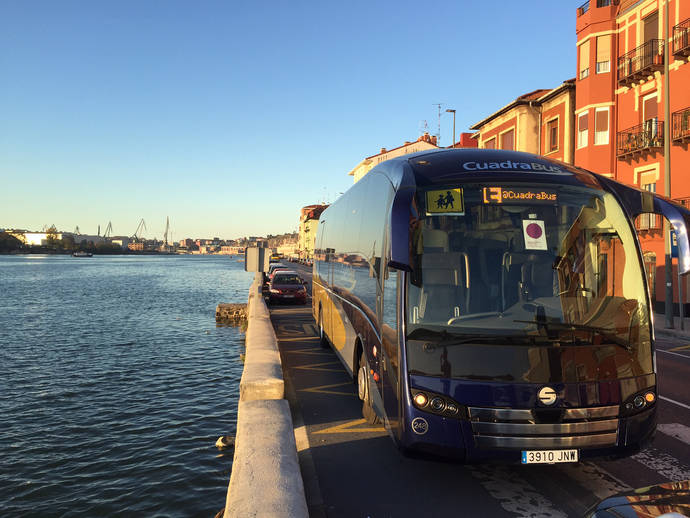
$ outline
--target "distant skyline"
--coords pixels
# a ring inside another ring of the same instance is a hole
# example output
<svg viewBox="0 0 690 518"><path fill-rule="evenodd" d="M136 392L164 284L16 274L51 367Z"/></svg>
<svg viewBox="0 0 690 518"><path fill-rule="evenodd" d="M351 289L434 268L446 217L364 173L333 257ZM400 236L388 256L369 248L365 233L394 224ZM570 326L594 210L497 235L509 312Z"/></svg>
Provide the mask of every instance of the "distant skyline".
<svg viewBox="0 0 690 518"><path fill-rule="evenodd" d="M528 91L555 87L576 74L575 9L583 2L470 2L266 2L259 4L215 1L184 2L175 0L102 2L5 0L0 5L0 114L0 182L3 194L0 206L0 227L36 230L53 223L59 230L94 234L112 221L113 235L132 235L142 217L147 222L146 238L162 238L168 216L174 240L189 237L230 239L296 231L301 206L333 200L353 184L348 172L364 158L421 136L425 122L431 135L438 130L438 103L442 103L441 146L452 144L452 116L444 109L456 109L456 135Z"/></svg>

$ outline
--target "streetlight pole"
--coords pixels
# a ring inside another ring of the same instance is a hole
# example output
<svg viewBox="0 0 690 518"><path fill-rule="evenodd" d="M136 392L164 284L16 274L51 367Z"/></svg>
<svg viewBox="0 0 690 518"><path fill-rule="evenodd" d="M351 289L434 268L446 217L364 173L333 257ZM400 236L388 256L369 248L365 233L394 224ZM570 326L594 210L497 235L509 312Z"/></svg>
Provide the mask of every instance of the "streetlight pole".
<svg viewBox="0 0 690 518"><path fill-rule="evenodd" d="M664 195L671 198L670 143L670 124L671 120L670 111L670 92L669 59L670 56L669 47L670 40L669 35L669 3L667 2L664 8L663 32L664 36L664 115L665 119L663 132L664 142ZM668 220L664 219L665 261L665 279L666 283L665 296L665 320L666 328L674 328L674 322L672 276L672 265L670 237L670 226ZM679 304L682 304L681 298L679 296Z"/></svg>
<svg viewBox="0 0 690 518"><path fill-rule="evenodd" d="M447 114L448 113L452 113L453 115L453 137L452 146L454 149L455 145L455 124L456 110L454 109L446 109Z"/></svg>

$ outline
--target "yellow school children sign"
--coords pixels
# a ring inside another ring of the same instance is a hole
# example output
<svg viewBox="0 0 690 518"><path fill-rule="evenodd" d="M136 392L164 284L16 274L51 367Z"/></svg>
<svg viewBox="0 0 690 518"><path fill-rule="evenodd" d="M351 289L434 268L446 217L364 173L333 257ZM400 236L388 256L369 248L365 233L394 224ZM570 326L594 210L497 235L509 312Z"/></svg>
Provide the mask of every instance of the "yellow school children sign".
<svg viewBox="0 0 690 518"><path fill-rule="evenodd" d="M427 215L438 214L464 214L463 192L461 188L454 189L447 189L427 191L426 196L426 211Z"/></svg>

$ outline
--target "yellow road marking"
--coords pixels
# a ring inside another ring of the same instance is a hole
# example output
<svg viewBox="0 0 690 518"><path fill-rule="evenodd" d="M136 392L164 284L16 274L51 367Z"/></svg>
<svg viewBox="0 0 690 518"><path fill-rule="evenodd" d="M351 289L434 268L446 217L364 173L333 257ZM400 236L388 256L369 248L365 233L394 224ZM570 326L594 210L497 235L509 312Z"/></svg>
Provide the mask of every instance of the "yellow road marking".
<svg viewBox="0 0 690 518"><path fill-rule="evenodd" d="M690 349L690 344L688 344L686 345L677 347L669 349L667 350L671 351L675 351L684 350Z"/></svg>
<svg viewBox="0 0 690 518"><path fill-rule="evenodd" d="M324 385L310 388L306 389L298 389L299 391L317 393L332 394L349 396L356 397L355 392L345 392L333 390L327 390L334 387L347 386L352 386L352 382L348 381L349 382Z"/></svg>
<svg viewBox="0 0 690 518"><path fill-rule="evenodd" d="M313 434L353 433L360 433L383 432L386 430L381 426L375 427L356 428L359 426L366 423L366 419L358 419L360 420L350 421L314 432Z"/></svg>
<svg viewBox="0 0 690 518"><path fill-rule="evenodd" d="M318 337L318 330L314 324L303 324L303 328L306 334L312 336L317 335Z"/></svg>
<svg viewBox="0 0 690 518"><path fill-rule="evenodd" d="M276 331L277 335L283 334L290 335L299 335L303 334L304 330L302 326L298 324L287 323L285 324L278 324Z"/></svg>
<svg viewBox="0 0 690 518"><path fill-rule="evenodd" d="M323 350L322 351L312 348L307 349L283 349L283 353L293 353L309 355L323 355L332 356L331 352Z"/></svg>
<svg viewBox="0 0 690 518"><path fill-rule="evenodd" d="M283 338L279 338L278 341L281 342L296 342L305 341L316 340L320 338L317 336L307 336L309 337L305 337Z"/></svg>
<svg viewBox="0 0 690 518"><path fill-rule="evenodd" d="M322 368L322 366L331 365L338 365L341 363L338 361L332 361L328 362L325 362L313 364L298 366L293 367L296 369L310 370L317 371L338 372L342 372L342 368Z"/></svg>

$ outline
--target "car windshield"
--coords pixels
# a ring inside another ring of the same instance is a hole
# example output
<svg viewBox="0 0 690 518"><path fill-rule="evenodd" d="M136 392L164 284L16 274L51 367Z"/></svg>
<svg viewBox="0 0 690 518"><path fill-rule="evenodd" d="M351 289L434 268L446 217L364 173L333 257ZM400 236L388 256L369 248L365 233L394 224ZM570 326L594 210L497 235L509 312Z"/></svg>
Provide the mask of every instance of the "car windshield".
<svg viewBox="0 0 690 518"><path fill-rule="evenodd" d="M276 275L274 278L274 284L280 284L284 285L295 284L301 284L302 282L300 277L296 275L287 275L284 274L280 275Z"/></svg>
<svg viewBox="0 0 690 518"><path fill-rule="evenodd" d="M603 345L636 351L642 344L649 347L650 336L644 276L633 233L625 215L613 196L599 189L548 184L540 185L509 184L488 186L475 184L423 194L418 201L422 213L414 224L411 242L413 265L407 289L407 333L412 343L419 337L448 345L472 342L471 337L483 337L474 341L487 344L486 336L495 336L500 343L522 343L529 346ZM449 195L455 207L448 210L444 205ZM446 333L445 338L434 338L430 333Z"/></svg>

